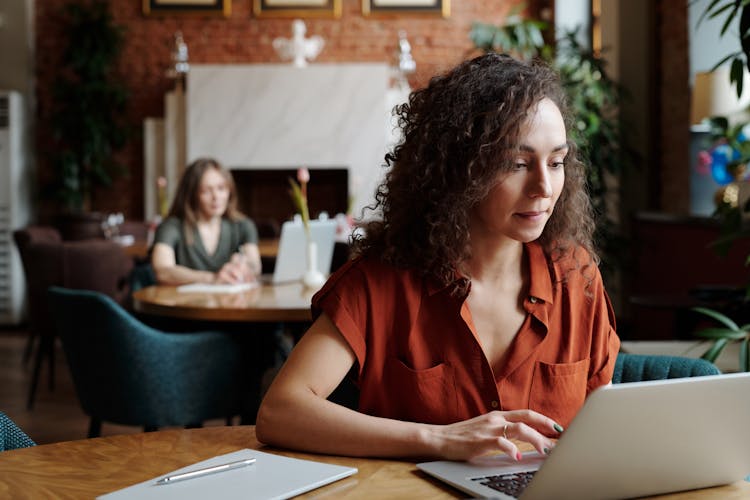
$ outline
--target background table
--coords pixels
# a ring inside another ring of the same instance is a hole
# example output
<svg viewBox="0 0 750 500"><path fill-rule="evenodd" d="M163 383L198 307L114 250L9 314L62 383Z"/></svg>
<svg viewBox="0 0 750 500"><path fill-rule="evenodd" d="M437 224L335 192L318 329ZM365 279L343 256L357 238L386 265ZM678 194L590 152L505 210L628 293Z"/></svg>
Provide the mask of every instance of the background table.
<svg viewBox="0 0 750 500"><path fill-rule="evenodd" d="M137 313L184 319L215 321L274 322L311 322L310 302L316 290L306 288L300 283L279 285L264 285L239 293L192 292L188 293L178 292L176 286L149 286L133 293L133 308Z"/></svg>
<svg viewBox="0 0 750 500"><path fill-rule="evenodd" d="M58 443L0 453L0 498L44 498L57 497L90 498L138 483L205 459L245 448L262 449L267 452L358 468L357 474L308 493L302 498L425 499L437 499L466 498L460 492L449 487L417 470L414 462L397 460L365 459L300 453L261 447L256 438L253 425L182 430L171 430ZM657 497L665 499L725 499L750 497L750 483L740 481L730 485Z"/></svg>

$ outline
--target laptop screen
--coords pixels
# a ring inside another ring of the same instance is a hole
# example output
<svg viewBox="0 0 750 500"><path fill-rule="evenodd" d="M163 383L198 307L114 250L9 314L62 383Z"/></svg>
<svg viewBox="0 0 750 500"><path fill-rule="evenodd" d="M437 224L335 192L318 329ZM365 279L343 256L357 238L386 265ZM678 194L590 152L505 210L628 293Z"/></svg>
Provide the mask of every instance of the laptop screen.
<svg viewBox="0 0 750 500"><path fill-rule="evenodd" d="M282 226L278 252L271 283L277 284L296 281L300 280L307 269L306 254L307 238L304 227L299 216L292 221L287 221ZM317 269L326 276L329 274L334 250L337 221L329 219L310 220L310 234L317 247Z"/></svg>

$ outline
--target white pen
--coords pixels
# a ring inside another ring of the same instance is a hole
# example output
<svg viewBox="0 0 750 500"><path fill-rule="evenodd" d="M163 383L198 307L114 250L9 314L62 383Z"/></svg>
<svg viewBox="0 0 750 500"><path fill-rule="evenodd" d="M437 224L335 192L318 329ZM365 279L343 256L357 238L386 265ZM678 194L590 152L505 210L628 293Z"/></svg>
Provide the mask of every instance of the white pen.
<svg viewBox="0 0 750 500"><path fill-rule="evenodd" d="M235 469L253 464L256 462L255 457L241 460L224 464L213 466L192 471L173 475L165 477L156 481L157 485L169 484L175 482L194 478L216 473Z"/></svg>

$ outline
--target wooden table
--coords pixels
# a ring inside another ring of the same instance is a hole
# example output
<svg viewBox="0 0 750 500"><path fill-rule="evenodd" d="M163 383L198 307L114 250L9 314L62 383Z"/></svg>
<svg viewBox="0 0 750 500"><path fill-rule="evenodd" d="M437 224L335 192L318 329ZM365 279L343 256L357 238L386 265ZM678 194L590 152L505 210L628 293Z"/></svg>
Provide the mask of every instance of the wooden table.
<svg viewBox="0 0 750 500"><path fill-rule="evenodd" d="M141 482L208 458L246 448L262 449L267 452L359 468L357 474L308 493L300 498L392 499L397 498L422 499L442 499L465 498L462 494L417 470L413 461L351 458L300 453L260 447L252 426L234 426L183 430L170 430L148 433L115 436L51 444L0 453L0 498L91 498ZM740 481L730 485L669 495L659 496L664 499L737 499L750 497L750 483Z"/></svg>
<svg viewBox="0 0 750 500"><path fill-rule="evenodd" d="M272 322L311 322L310 302L315 290L306 288L300 283L279 285L264 285L239 293L188 293L178 292L176 286L150 286L133 293L133 307L138 313L186 319L213 321Z"/></svg>

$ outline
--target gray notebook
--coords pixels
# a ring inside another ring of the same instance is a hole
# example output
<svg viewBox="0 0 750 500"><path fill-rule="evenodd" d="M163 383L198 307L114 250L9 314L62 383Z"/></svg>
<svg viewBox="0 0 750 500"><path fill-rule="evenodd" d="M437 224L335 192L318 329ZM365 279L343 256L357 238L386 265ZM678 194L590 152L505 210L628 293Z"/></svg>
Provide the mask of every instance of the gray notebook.
<svg viewBox="0 0 750 500"><path fill-rule="evenodd" d="M98 497L106 500L129 499L178 499L183 500L198 499L227 500L233 499L254 500L277 500L289 498L355 474L358 469L307 460L295 459L249 449L244 449L239 451L215 457L126 488ZM247 458L256 458L255 464L236 469L164 485L155 484L157 480L165 476L240 460Z"/></svg>
<svg viewBox="0 0 750 500"><path fill-rule="evenodd" d="M594 391L546 460L537 453L525 454L522 462L515 462L504 455L471 462L438 461L417 464L419 469L471 495L506 499L519 498L523 500L570 499L609 499L638 497L727 484L743 479L750 470L750 373L742 373L611 385Z"/></svg>

